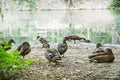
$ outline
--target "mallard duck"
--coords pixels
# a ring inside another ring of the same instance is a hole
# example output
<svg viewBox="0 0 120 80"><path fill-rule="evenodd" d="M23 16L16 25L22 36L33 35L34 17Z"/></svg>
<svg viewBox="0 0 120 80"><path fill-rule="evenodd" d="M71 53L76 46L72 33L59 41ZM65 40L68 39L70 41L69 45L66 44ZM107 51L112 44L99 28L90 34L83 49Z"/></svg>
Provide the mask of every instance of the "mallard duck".
<svg viewBox="0 0 120 80"><path fill-rule="evenodd" d="M18 49L16 50L20 51L20 55L23 56L24 59L24 56L28 54L29 52L30 54L31 49L30 44L28 42L24 42L16 48Z"/></svg>
<svg viewBox="0 0 120 80"><path fill-rule="evenodd" d="M64 58L64 53L66 52L68 48L68 44L66 42L69 38L68 37L64 37L63 42L63 43L58 44L58 45L57 49L61 56L62 54L63 56Z"/></svg>
<svg viewBox="0 0 120 80"><path fill-rule="evenodd" d="M5 51L10 50L12 47L12 43L14 43L16 42L12 39L10 39L7 44L3 43L0 44L0 46L2 46L3 47ZM5 46L6 46L6 47L5 48Z"/></svg>
<svg viewBox="0 0 120 80"><path fill-rule="evenodd" d="M48 45L50 47L47 40L46 39L39 36L37 36L37 39L39 39L39 41L42 45L41 49L46 47L46 45ZM47 43L47 44L46 44L46 43Z"/></svg>
<svg viewBox="0 0 120 80"><path fill-rule="evenodd" d="M65 36L70 39L68 40L74 40L74 45L76 43L75 40L84 40L86 43L86 39L82 37L80 37L77 35L69 35L71 36ZM89 41L88 40L88 42L89 42Z"/></svg>
<svg viewBox="0 0 120 80"><path fill-rule="evenodd" d="M39 42L43 44L44 43L48 43L48 41L46 39L39 36L37 36L37 39L39 39Z"/></svg>
<svg viewBox="0 0 120 80"><path fill-rule="evenodd" d="M104 63L113 62L115 58L113 53L111 49L109 48L107 48L103 51L105 52L96 52L97 54L89 56L89 57L90 60L88 61L93 62Z"/></svg>
<svg viewBox="0 0 120 80"><path fill-rule="evenodd" d="M49 62L49 66L51 63L51 62L55 62L56 64L55 65L59 64L58 63L58 60L62 60L60 55L58 51L57 50L53 48L49 48L48 44L49 43L44 43L44 46L46 44L46 48L45 46L46 49L44 54L46 58Z"/></svg>

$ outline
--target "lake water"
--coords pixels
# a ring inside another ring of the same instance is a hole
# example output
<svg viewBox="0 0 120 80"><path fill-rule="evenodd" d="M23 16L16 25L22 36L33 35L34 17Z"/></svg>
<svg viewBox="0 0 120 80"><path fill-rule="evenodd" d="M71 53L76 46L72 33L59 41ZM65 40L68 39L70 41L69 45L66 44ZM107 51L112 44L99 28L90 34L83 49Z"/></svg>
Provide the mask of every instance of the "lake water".
<svg viewBox="0 0 120 80"><path fill-rule="evenodd" d="M8 11L4 12L3 22L1 16L0 18L0 32L2 32L2 34L0 34L0 40L4 39L3 38L7 40L11 38L12 38L18 43L20 43L24 41L28 41L32 43L34 43L39 42L36 40L36 36L39 35L43 37L46 37L49 42L61 42L64 36L74 34L78 35L87 39L89 39L93 42L96 43L100 42L101 43L120 43L120 20L120 11L99 10L59 10L55 11L37 11L33 12L25 11Z"/></svg>

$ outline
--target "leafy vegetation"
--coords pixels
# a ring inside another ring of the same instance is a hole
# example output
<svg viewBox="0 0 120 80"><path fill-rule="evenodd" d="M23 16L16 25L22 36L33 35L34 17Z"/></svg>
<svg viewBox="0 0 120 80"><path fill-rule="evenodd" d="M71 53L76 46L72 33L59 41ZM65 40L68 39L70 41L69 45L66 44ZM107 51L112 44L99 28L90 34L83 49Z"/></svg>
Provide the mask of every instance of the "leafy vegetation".
<svg viewBox="0 0 120 80"><path fill-rule="evenodd" d="M8 48L11 48L13 46L9 45L8 45L7 41L3 40L3 44L5 44L5 46L1 48L5 49L4 50Z"/></svg>
<svg viewBox="0 0 120 80"><path fill-rule="evenodd" d="M33 10L34 9L36 4L35 3L36 0L11 0L15 3L18 3L18 6L25 6L22 4L26 4L24 5L26 6L31 10Z"/></svg>
<svg viewBox="0 0 120 80"><path fill-rule="evenodd" d="M32 61L31 59L26 60L24 59L19 55L21 53L19 51L15 50L8 52L4 51L4 50L0 45L0 72L1 76L0 74L0 80L7 80L13 78L17 72L18 72L22 69L23 69L27 68Z"/></svg>
<svg viewBox="0 0 120 80"><path fill-rule="evenodd" d="M120 6L120 0L113 0L112 4L110 4L109 8L112 9L119 8Z"/></svg>

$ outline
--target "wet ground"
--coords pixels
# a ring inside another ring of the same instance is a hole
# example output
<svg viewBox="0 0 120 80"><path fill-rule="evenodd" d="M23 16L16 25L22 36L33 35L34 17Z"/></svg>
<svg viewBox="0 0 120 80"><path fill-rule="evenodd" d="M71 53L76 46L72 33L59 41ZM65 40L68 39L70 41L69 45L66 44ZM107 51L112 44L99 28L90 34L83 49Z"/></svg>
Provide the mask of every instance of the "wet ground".
<svg viewBox="0 0 120 80"><path fill-rule="evenodd" d="M92 52L95 48L95 44L93 43L86 43L82 42L84 43L74 44L69 44L69 47L66 53L65 54L65 58L62 58L61 62L60 60L60 65L54 66L54 64L51 65L53 66L48 66L48 61L45 59L44 54L45 49L41 49L41 44L37 44L32 46L32 50L31 53L26 56L26 58L30 57L34 59L35 60L37 60L31 64L27 70L23 70L16 76L19 77L15 80L120 80L120 45L106 44L104 44L104 47L110 47L112 49L115 56L115 58L114 62L110 63L90 63L88 60L88 56L92 54ZM57 44L51 44L50 43L51 47L56 48L57 46Z"/></svg>

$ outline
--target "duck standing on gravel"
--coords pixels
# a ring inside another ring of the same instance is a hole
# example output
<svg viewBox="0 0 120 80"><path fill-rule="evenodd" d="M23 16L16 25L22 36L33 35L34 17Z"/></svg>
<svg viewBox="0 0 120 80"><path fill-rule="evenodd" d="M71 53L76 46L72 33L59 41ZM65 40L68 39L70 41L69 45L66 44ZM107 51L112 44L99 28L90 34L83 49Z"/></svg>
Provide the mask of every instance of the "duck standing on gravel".
<svg viewBox="0 0 120 80"><path fill-rule="evenodd" d="M56 66L58 64L58 60L62 60L61 57L61 56L57 50L53 48L51 48L47 45L49 44L47 43L42 44L44 45L44 49L45 47L46 49L44 54L46 58L49 62L49 66L51 63L52 62L54 62Z"/></svg>
<svg viewBox="0 0 120 80"><path fill-rule="evenodd" d="M58 44L58 48L57 49L61 56L62 54L64 58L64 55L68 48L68 44L66 42L69 38L68 37L64 37L63 42L63 43Z"/></svg>
<svg viewBox="0 0 120 80"><path fill-rule="evenodd" d="M49 45L47 40L46 39L39 36L37 36L37 39L39 39L39 41L42 45L41 49L46 47L47 44L50 48L50 45Z"/></svg>
<svg viewBox="0 0 120 80"><path fill-rule="evenodd" d="M9 43L4 44L6 43L0 43L0 47L1 45L5 51L10 50L12 47L12 43L14 43L16 42L12 39L11 39L7 42Z"/></svg>
<svg viewBox="0 0 120 80"><path fill-rule="evenodd" d="M111 49L110 48L106 48L105 50L104 48L104 52L102 51L97 51L93 52L96 54L89 56L89 61L92 62L104 63L113 62L115 58L113 53Z"/></svg>
<svg viewBox="0 0 120 80"><path fill-rule="evenodd" d="M86 38L80 37L77 35L68 35L70 36L65 36L69 38L69 40L74 40L74 45L76 43L75 40L83 40L88 43L91 41L89 40L84 39Z"/></svg>
<svg viewBox="0 0 120 80"><path fill-rule="evenodd" d="M28 42L24 42L16 48L18 49L16 50L20 51L20 55L23 56L24 59L24 56L31 52L31 48L29 43Z"/></svg>
<svg viewBox="0 0 120 80"><path fill-rule="evenodd" d="M37 39L39 39L39 42L43 44L44 43L48 43L48 42L45 38L38 36L37 35Z"/></svg>

